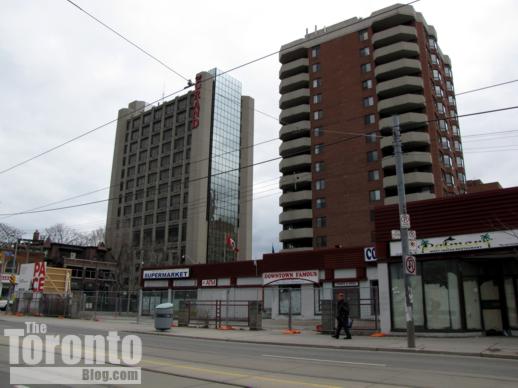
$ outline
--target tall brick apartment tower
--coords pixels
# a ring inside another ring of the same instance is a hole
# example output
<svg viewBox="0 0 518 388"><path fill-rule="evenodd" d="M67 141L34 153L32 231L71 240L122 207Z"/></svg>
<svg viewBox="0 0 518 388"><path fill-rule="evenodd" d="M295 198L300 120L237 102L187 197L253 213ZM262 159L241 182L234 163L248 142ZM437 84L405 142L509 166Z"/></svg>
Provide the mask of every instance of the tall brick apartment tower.
<svg viewBox="0 0 518 388"><path fill-rule="evenodd" d="M366 19L354 18L308 34L303 38L282 46L280 53L280 120L281 190L280 205L283 209L279 219L283 227L279 237L284 250L292 250L368 244L372 241L373 209L377 205L398 203L392 140L392 115L399 114L402 138L407 201L414 201L465 193L466 181L450 60L438 46L436 32L412 6L396 5L374 12Z"/></svg>

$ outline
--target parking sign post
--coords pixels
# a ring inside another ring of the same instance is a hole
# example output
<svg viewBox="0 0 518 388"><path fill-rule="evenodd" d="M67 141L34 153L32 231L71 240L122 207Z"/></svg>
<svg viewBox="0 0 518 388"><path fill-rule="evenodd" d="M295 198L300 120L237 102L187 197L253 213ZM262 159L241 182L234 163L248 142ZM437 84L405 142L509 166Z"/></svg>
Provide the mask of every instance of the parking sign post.
<svg viewBox="0 0 518 388"><path fill-rule="evenodd" d="M415 273L417 269L414 256L410 256L409 241L409 236L408 231L410 227L410 217L407 212L405 187L403 161L401 143L399 119L399 115L393 115L393 145L394 151L396 172L399 206L399 216L402 251L402 262L404 278L405 296L406 308L407 344L408 348L415 348L415 331L413 315L413 300L412 289L410 281L410 275L407 268L407 260L410 268ZM414 259L407 259L411 257Z"/></svg>

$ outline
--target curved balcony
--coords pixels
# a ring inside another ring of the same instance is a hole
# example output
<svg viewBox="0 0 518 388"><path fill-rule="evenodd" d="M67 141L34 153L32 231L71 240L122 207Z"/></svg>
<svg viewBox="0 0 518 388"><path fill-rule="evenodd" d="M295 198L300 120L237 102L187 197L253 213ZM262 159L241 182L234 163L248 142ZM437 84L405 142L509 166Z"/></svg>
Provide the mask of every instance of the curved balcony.
<svg viewBox="0 0 518 388"><path fill-rule="evenodd" d="M310 97L310 91L308 87L303 89L299 89L282 95L279 101L279 108L284 109L296 106L302 104L308 104Z"/></svg>
<svg viewBox="0 0 518 388"><path fill-rule="evenodd" d="M309 172L305 172L303 173L287 175L281 177L279 183L280 189L285 189L294 187L297 185L301 185L310 186L312 182L312 174Z"/></svg>
<svg viewBox="0 0 518 388"><path fill-rule="evenodd" d="M303 137L288 141L283 142L279 148L279 154L284 157L292 155L292 156L303 152L307 152L309 154L311 150L311 137Z"/></svg>
<svg viewBox="0 0 518 388"><path fill-rule="evenodd" d="M312 195L312 190L302 190L302 191L283 193L279 198L279 205L282 207L289 205L308 203L308 207L311 207Z"/></svg>
<svg viewBox="0 0 518 388"><path fill-rule="evenodd" d="M407 93L419 93L423 91L424 87L423 79L421 77L411 76L405 76L401 77L382 82L377 84L376 89L377 94L380 99L387 98Z"/></svg>
<svg viewBox="0 0 518 388"><path fill-rule="evenodd" d="M400 77L407 75L415 75L420 73L422 69L420 61L416 59L402 58L397 60L383 64L375 67L375 75L378 81L382 81Z"/></svg>
<svg viewBox="0 0 518 388"><path fill-rule="evenodd" d="M311 221L313 217L313 213L311 209L298 209L296 210L290 210L282 212L279 216L279 223L282 224L300 221L305 221L309 220Z"/></svg>
<svg viewBox="0 0 518 388"><path fill-rule="evenodd" d="M401 25L396 26L373 34L372 39L372 43L375 48L386 46L401 41L417 41L417 31L415 27L411 26Z"/></svg>
<svg viewBox="0 0 518 388"><path fill-rule="evenodd" d="M411 172L404 174L405 182L405 187L416 186L427 186L434 185L434 177L432 173L428 172ZM397 181L396 174L392 176L388 176L383 178L383 188L393 187L397 187Z"/></svg>
<svg viewBox="0 0 518 388"><path fill-rule="evenodd" d="M407 202L410 202L422 200L433 199L436 197L434 193L422 192L424 193L415 193L407 194L406 197ZM385 205L396 204L398 203L398 196L391 196L389 197L385 197L384 202Z"/></svg>
<svg viewBox="0 0 518 388"><path fill-rule="evenodd" d="M307 58L308 54L308 49L302 46L298 45L294 45L293 42L282 46L281 45L281 49L279 53L279 60L282 64L286 64L302 58ZM300 39L301 43L304 39Z"/></svg>
<svg viewBox="0 0 518 388"><path fill-rule="evenodd" d="M407 152L403 154L403 163L405 166L412 167L423 165L432 165L432 158L431 153L418 151L414 151L412 152ZM395 166L395 156L387 156L382 159L382 167L384 168L388 167Z"/></svg>
<svg viewBox="0 0 518 388"><path fill-rule="evenodd" d="M419 128L427 126L427 118L426 114L420 113L411 112L407 112L399 115L400 123L400 128L402 132L417 128ZM392 117L387 117L379 120L379 129L381 130L392 129L393 125L393 121Z"/></svg>
<svg viewBox="0 0 518 388"><path fill-rule="evenodd" d="M313 229L311 228L300 228L296 229L284 230L279 233L279 240L282 242L291 240L304 239L308 239L313 238Z"/></svg>
<svg viewBox="0 0 518 388"><path fill-rule="evenodd" d="M376 64L378 65L393 61L402 58L415 58L419 56L419 47L416 43L410 42L398 42L375 50L374 50L373 54L373 58Z"/></svg>
<svg viewBox="0 0 518 388"><path fill-rule="evenodd" d="M301 73L296 75L286 78L282 80L279 86L279 93L283 94L302 88L307 88L309 85L309 73Z"/></svg>
<svg viewBox="0 0 518 388"><path fill-rule="evenodd" d="M408 23L416 19L416 12L412 6L405 6L401 7L399 4L392 7L400 7L391 12L389 11L389 7L376 11L372 13L373 18L372 29L376 31L384 30L397 25L404 24ZM383 16L379 16L380 18L379 20L376 16L383 12Z"/></svg>
<svg viewBox="0 0 518 388"><path fill-rule="evenodd" d="M416 146L430 145L430 137L428 133L424 132L406 132L401 135L401 143L406 147ZM388 148L393 146L393 136L383 136L380 141L380 149Z"/></svg>
<svg viewBox="0 0 518 388"><path fill-rule="evenodd" d="M279 170L284 174L290 173L300 169L307 168L309 169L311 166L311 155L307 154L308 155L300 155L282 159L279 165Z"/></svg>
<svg viewBox="0 0 518 388"><path fill-rule="evenodd" d="M309 120L304 120L306 121L301 121L289 124L282 126L279 132L279 137L282 141L286 141L295 138L303 136L308 136L310 133L310 129L311 125Z"/></svg>
<svg viewBox="0 0 518 388"><path fill-rule="evenodd" d="M413 94L405 94L402 95L386 99L378 102L378 112L381 114L389 114L406 112L414 110L421 109L425 107L425 98L423 95Z"/></svg>
<svg viewBox="0 0 518 388"><path fill-rule="evenodd" d="M309 104L305 104L301 105L298 105L291 108L284 109L279 116L279 122L284 125L300 121L309 120L310 116L310 108Z"/></svg>
<svg viewBox="0 0 518 388"><path fill-rule="evenodd" d="M282 79L295 75L299 73L308 72L309 62L308 58L301 58L290 62L286 63L282 65L279 74L279 78Z"/></svg>

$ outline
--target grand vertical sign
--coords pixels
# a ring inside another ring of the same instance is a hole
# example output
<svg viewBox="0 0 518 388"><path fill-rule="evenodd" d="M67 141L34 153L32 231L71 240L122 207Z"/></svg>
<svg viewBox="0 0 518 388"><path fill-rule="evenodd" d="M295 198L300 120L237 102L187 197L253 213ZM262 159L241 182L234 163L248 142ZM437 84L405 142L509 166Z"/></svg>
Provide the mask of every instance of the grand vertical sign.
<svg viewBox="0 0 518 388"><path fill-rule="evenodd" d="M200 106L200 102L201 88L202 78L200 73L196 77L195 87L194 94L193 113L191 127L193 129L197 128L199 126Z"/></svg>

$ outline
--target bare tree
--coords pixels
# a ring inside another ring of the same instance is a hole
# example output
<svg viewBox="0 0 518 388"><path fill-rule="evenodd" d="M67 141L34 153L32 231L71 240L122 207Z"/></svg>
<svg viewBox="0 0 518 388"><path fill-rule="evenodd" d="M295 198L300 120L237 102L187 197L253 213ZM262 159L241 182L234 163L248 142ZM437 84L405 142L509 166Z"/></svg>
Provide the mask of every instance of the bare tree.
<svg viewBox="0 0 518 388"><path fill-rule="evenodd" d="M85 235L70 227L62 223L59 223L44 229L47 236L52 242L66 244L81 245L85 245L87 239Z"/></svg>
<svg viewBox="0 0 518 388"><path fill-rule="evenodd" d="M22 231L16 228L4 223L0 223L0 244L2 245L15 243L18 239L22 238L23 233L22 232Z"/></svg>
<svg viewBox="0 0 518 388"><path fill-rule="evenodd" d="M96 229L85 234L84 235L86 245L92 246L96 246L100 244L101 242L105 243L105 228L101 227L97 229Z"/></svg>

